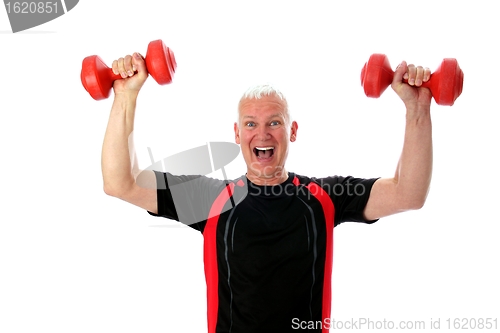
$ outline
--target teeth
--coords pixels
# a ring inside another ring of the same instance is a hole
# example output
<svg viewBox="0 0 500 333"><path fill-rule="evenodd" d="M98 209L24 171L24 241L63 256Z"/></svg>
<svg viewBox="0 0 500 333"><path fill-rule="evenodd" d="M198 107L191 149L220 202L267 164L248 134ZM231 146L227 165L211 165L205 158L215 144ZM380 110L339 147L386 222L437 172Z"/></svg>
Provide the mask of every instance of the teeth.
<svg viewBox="0 0 500 333"><path fill-rule="evenodd" d="M259 157L259 151L264 151L262 152L269 151L270 151L271 157L274 153L274 151L275 147L271 147L273 146L269 147L255 147L253 150L256 156Z"/></svg>

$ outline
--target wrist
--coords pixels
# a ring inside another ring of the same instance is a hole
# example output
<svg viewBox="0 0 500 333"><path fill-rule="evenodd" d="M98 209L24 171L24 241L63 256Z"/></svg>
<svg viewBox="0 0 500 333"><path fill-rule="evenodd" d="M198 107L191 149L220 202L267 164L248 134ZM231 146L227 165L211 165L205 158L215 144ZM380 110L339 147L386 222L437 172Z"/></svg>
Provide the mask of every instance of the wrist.
<svg viewBox="0 0 500 333"><path fill-rule="evenodd" d="M431 120L430 113L430 108L417 108L413 109L407 109L406 115L406 119L407 123L415 123L419 124L428 123L430 124Z"/></svg>
<svg viewBox="0 0 500 333"><path fill-rule="evenodd" d="M115 100L118 100L124 102L135 102L137 99L139 92L139 91L132 90L128 89L130 90L119 91L115 91Z"/></svg>
<svg viewBox="0 0 500 333"><path fill-rule="evenodd" d="M125 92L121 92L115 93L114 97L114 101L113 103L114 107L118 107L119 109L126 110L135 109L135 106L137 102L138 92L131 91L127 91Z"/></svg>
<svg viewBox="0 0 500 333"><path fill-rule="evenodd" d="M420 118L429 118L430 116L430 104L420 104L416 103L414 104L408 105L407 103L406 108L406 115L407 119Z"/></svg>

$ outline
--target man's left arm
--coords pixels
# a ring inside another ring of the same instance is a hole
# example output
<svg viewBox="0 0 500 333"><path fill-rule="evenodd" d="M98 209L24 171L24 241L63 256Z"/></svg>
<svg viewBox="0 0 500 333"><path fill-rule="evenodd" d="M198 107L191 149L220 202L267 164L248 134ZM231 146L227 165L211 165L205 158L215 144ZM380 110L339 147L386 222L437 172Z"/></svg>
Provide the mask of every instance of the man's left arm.
<svg viewBox="0 0 500 333"><path fill-rule="evenodd" d="M430 185L432 170L432 130L430 112L430 107L432 95L429 89L420 87L422 83L428 81L430 77L430 69L407 64L403 61L395 71L394 78L391 86L406 105L406 123L403 150L394 177L378 179L374 184L364 211L365 219L374 220L382 217L409 210L419 209L424 205ZM409 83L404 83L402 79L407 79Z"/></svg>

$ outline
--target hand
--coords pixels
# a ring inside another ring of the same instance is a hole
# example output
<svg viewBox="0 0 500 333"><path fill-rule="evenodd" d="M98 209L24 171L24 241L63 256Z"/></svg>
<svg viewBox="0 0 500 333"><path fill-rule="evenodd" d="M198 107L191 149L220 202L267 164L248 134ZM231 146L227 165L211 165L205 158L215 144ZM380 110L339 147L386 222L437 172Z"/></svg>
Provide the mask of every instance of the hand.
<svg viewBox="0 0 500 333"><path fill-rule="evenodd" d="M112 70L115 75L121 75L122 79L120 80L115 80L113 86L115 95L126 93L131 93L138 94L148 76L145 62L143 57L138 53L134 53L132 56L128 55L112 62Z"/></svg>
<svg viewBox="0 0 500 333"><path fill-rule="evenodd" d="M430 107L432 95L430 89L421 86L423 82L427 82L430 78L431 72L429 68L424 68L421 66L416 66L412 64L408 65L403 61L396 69L391 86L393 89L403 101L408 109L412 106L419 107L419 106ZM408 81L408 83L403 82L403 79Z"/></svg>

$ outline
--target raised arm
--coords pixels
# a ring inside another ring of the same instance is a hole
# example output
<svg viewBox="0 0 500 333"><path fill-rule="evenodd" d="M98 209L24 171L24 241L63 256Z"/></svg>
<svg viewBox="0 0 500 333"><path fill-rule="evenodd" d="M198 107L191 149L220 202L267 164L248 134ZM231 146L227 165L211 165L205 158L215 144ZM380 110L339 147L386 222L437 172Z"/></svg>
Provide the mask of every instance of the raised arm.
<svg viewBox="0 0 500 333"><path fill-rule="evenodd" d="M133 134L135 113L138 94L148 75L143 57L137 53L132 56L127 56L114 61L112 67L115 74L121 74L123 79L114 81L114 100L110 114L102 148L102 158L101 162L104 190L106 194L116 197L155 213L157 212L156 180L153 171L141 172L141 187L136 181L139 171L133 145Z"/></svg>
<svg viewBox="0 0 500 333"><path fill-rule="evenodd" d="M406 123L403 150L393 178L381 178L374 183L369 199L364 212L366 219L372 220L393 214L409 210L419 209L424 205L430 185L432 170L432 130L430 113L431 93L429 89L421 87L422 82L428 81L430 77L430 69L419 67L402 62L395 71L392 87L406 105ZM403 82L403 78L408 80L408 84Z"/></svg>

